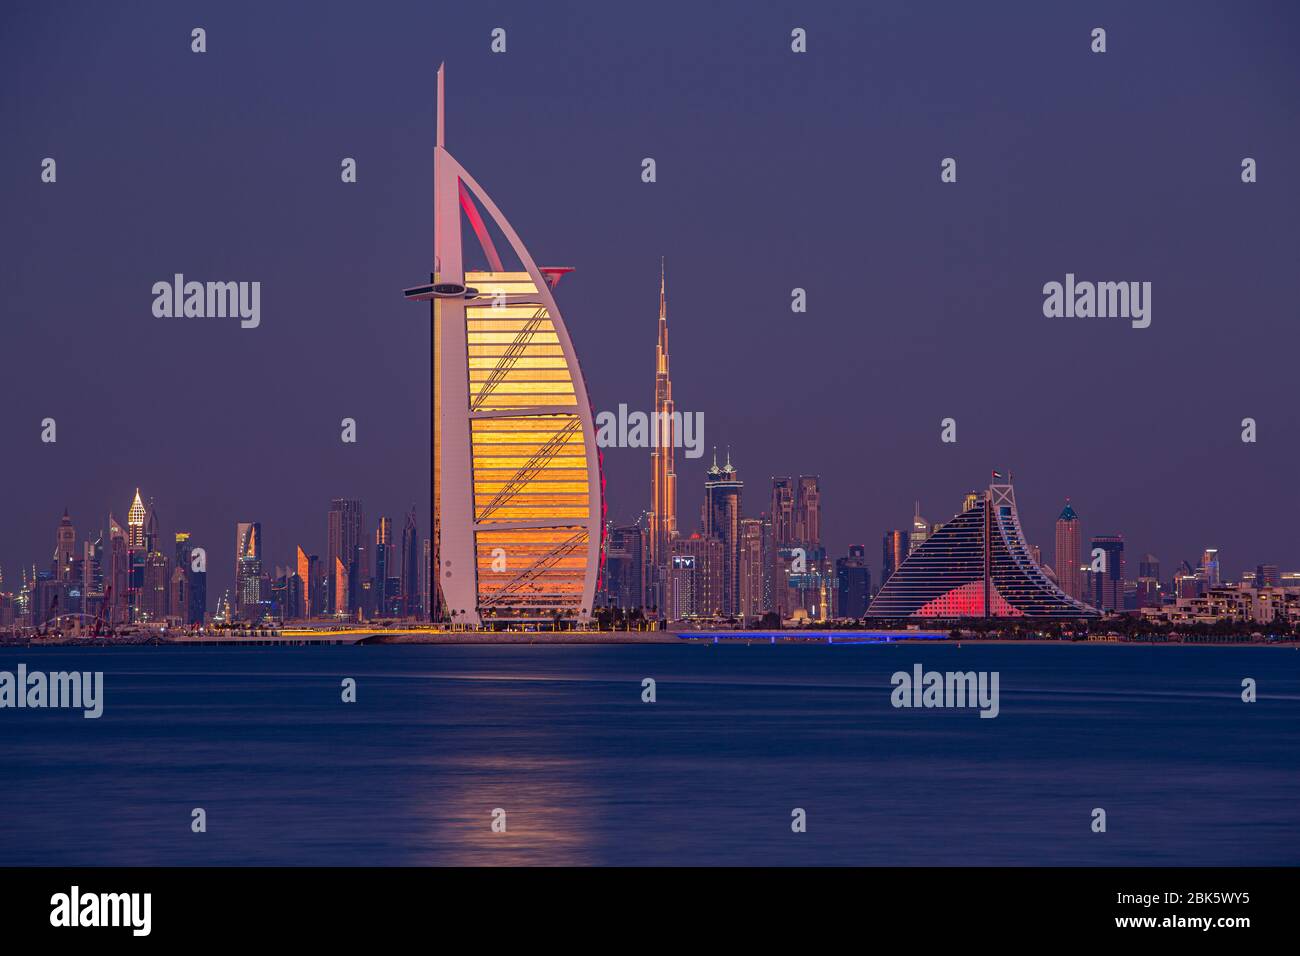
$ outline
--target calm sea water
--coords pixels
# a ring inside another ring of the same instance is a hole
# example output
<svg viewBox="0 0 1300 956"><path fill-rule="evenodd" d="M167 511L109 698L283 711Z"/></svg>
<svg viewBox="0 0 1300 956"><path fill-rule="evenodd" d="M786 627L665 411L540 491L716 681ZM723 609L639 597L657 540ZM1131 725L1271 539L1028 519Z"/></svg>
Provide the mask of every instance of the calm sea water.
<svg viewBox="0 0 1300 956"><path fill-rule="evenodd" d="M0 710L0 864L881 864L1300 864L1300 650L1275 648L1009 647L954 646L588 646L0 649L0 670L103 670L107 687L104 717L86 721L78 711ZM1001 674L1001 716L990 721L972 711L896 710L889 705L890 674L919 662L931 669L996 670ZM1258 680L1259 702L1240 701L1242 677ZM358 680L358 703L339 700L344 676ZM1108 833L1090 832L1092 808L1108 811ZM207 833L190 832L193 807L207 809ZM643 677L657 680L657 703L641 703ZM794 807L807 810L807 833L790 832ZM507 833L490 832L492 809L506 810Z"/></svg>

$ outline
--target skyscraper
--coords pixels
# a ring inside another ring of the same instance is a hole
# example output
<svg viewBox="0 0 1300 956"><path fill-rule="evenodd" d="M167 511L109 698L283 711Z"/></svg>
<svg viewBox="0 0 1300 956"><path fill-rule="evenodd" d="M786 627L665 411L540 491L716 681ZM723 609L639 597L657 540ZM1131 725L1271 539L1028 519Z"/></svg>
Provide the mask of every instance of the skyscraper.
<svg viewBox="0 0 1300 956"><path fill-rule="evenodd" d="M113 624L121 624L129 620L131 604L128 596L130 551L128 531L119 524L114 516L109 516L109 566L105 594L105 600L109 607L105 617Z"/></svg>
<svg viewBox="0 0 1300 956"><path fill-rule="evenodd" d="M1085 590L1081 568L1081 550L1082 542L1080 521L1068 498L1066 503L1055 524L1055 545L1054 568L1058 583L1063 591L1073 597L1083 599Z"/></svg>
<svg viewBox="0 0 1300 956"><path fill-rule="evenodd" d="M705 537L717 538L722 544L722 579L721 612L723 616L735 616L741 614L740 599L740 530L743 483L731 462L728 449L725 466L719 468L715 448L713 463L706 475L703 515L703 532Z"/></svg>
<svg viewBox="0 0 1300 956"><path fill-rule="evenodd" d="M260 522L239 522L237 526L236 578L234 614L238 617L252 619L260 616L263 597L261 589L262 569L262 547Z"/></svg>
<svg viewBox="0 0 1300 956"><path fill-rule="evenodd" d="M384 617L390 614L389 578L393 571L395 549L393 544L392 523L390 518L381 515L376 529L375 538L375 565L374 588L375 612L377 616Z"/></svg>
<svg viewBox="0 0 1300 956"><path fill-rule="evenodd" d="M604 587L606 605L628 610L646 607L646 596L648 563L647 532L638 525L610 528L607 541Z"/></svg>
<svg viewBox="0 0 1300 956"><path fill-rule="evenodd" d="M201 615L198 622L194 621L193 606L194 602L192 568L193 547L190 543L190 532L180 531L174 534L174 564L170 581L170 614L186 625L202 622Z"/></svg>
<svg viewBox="0 0 1300 956"><path fill-rule="evenodd" d="M165 621L169 613L169 599L171 580L170 560L167 555L156 550L147 551L145 558L144 585L140 603L140 619L147 622L160 623Z"/></svg>
<svg viewBox="0 0 1300 956"><path fill-rule="evenodd" d="M930 532L930 523L920 514L920 504L918 500L915 504L914 517L908 543L908 553L913 552L924 543Z"/></svg>
<svg viewBox="0 0 1300 956"><path fill-rule="evenodd" d="M796 543L808 550L817 549L821 544L821 508L819 476L811 475L799 476L796 494L794 535Z"/></svg>
<svg viewBox="0 0 1300 956"><path fill-rule="evenodd" d="M1160 607L1162 602L1159 559L1153 554L1147 553L1139 563L1139 575L1137 586L1138 607Z"/></svg>
<svg viewBox="0 0 1300 956"><path fill-rule="evenodd" d="M590 620L599 573L603 526L603 491L591 404L574 347L552 291L570 267L538 267L509 222L479 184L445 148L444 71L440 67L434 173L434 267L430 283L405 290L406 299L431 303L433 330L433 445L434 585L450 621L471 625L510 620ZM467 270L462 242L462 214L472 228L488 268ZM479 207L507 241L519 268L508 272ZM497 571L500 554L508 556L508 570Z"/></svg>
<svg viewBox="0 0 1300 956"><path fill-rule="evenodd" d="M421 592L420 613L423 618L435 621L439 620L433 595L435 590L432 585L432 578L434 566L431 539L424 539L422 545L422 552L420 568L420 584Z"/></svg>
<svg viewBox="0 0 1300 956"><path fill-rule="evenodd" d="M335 602L331 606L335 615L346 615L347 611L348 571L341 557L334 557L332 567L332 573L330 577L330 591L337 596Z"/></svg>
<svg viewBox="0 0 1300 956"><path fill-rule="evenodd" d="M125 594L127 620L134 621L139 618L143 584L145 557L145 525L146 511L138 487L128 513Z"/></svg>
<svg viewBox="0 0 1300 956"><path fill-rule="evenodd" d="M883 543L881 582L882 586L886 583L903 563L909 555L908 541L909 537L908 532L901 530L892 530L885 533Z"/></svg>
<svg viewBox="0 0 1300 956"><path fill-rule="evenodd" d="M73 580L73 567L76 549L76 532L66 507L56 532L56 546L54 556L54 568L56 579L61 582L67 583Z"/></svg>
<svg viewBox="0 0 1300 956"><path fill-rule="evenodd" d="M661 609L671 556L671 543L678 535L675 460L675 408L670 375L664 263L661 258L661 279L655 361L654 398L653 411L655 424L651 434L652 499L649 513L648 557L651 570L651 588L655 591L657 604Z"/></svg>
<svg viewBox="0 0 1300 956"><path fill-rule="evenodd" d="M175 533L174 540L174 558L176 567L188 570L190 566L191 556L193 548L189 542L191 536L189 532L180 531Z"/></svg>
<svg viewBox="0 0 1300 956"><path fill-rule="evenodd" d="M768 572L764 540L764 523L762 518L741 518L740 525L739 561L740 597L739 616L746 622L760 617L767 610Z"/></svg>
<svg viewBox="0 0 1300 956"><path fill-rule="evenodd" d="M172 569L169 585L169 614L183 624L191 623L188 619L191 599L188 573L184 567L177 566Z"/></svg>
<svg viewBox="0 0 1300 956"><path fill-rule="evenodd" d="M301 590L302 616L309 619L313 613L312 603L313 593L311 567L311 560L300 546L296 550L296 574L300 581L299 586Z"/></svg>
<svg viewBox="0 0 1300 956"><path fill-rule="evenodd" d="M1091 544L1091 549L1094 554L1099 550L1104 554L1100 570L1090 571L1091 589L1091 604L1104 611L1124 610L1124 578L1125 564L1123 535L1094 535Z"/></svg>
<svg viewBox="0 0 1300 956"><path fill-rule="evenodd" d="M417 526L417 517L414 505L406 515L402 536L400 560L401 616L413 618L418 616L422 607L421 599L419 538Z"/></svg>
<svg viewBox="0 0 1300 956"><path fill-rule="evenodd" d="M850 545L847 557L836 559L836 573L838 592L837 617L856 619L864 616L870 603L870 574L866 558L866 549L864 545Z"/></svg>
<svg viewBox="0 0 1300 956"><path fill-rule="evenodd" d="M1205 583L1206 588L1218 587L1221 583L1220 567L1217 548L1206 548L1203 553L1201 564L1202 577Z"/></svg>
<svg viewBox="0 0 1300 956"><path fill-rule="evenodd" d="M81 572L82 593L86 613L97 613L99 604L104 596L104 576L103 572L104 552L103 532L94 539L83 542L83 552ZM96 606L93 612L90 605L93 600Z"/></svg>
<svg viewBox="0 0 1300 956"><path fill-rule="evenodd" d="M175 572L183 573L185 577L183 592L185 604L179 605L173 600L170 611L173 616L178 617L187 625L203 625L206 614L206 562L196 563L194 559L194 548L190 541L191 536L189 532L176 532L175 537ZM175 573L173 573L173 596L177 594Z"/></svg>
<svg viewBox="0 0 1300 956"><path fill-rule="evenodd" d="M363 619L374 614L375 610L371 585L370 550L362 540L354 549L351 561L348 568L348 614L351 619Z"/></svg>
<svg viewBox="0 0 1300 956"><path fill-rule="evenodd" d="M143 536L145 553L151 553L160 552L160 533L158 516L152 498L147 508Z"/></svg>
<svg viewBox="0 0 1300 956"><path fill-rule="evenodd" d="M697 533L687 538L678 538L673 543L666 618L670 620L682 620L694 618L715 618L721 615L723 578L722 543L716 538L707 538Z"/></svg>
<svg viewBox="0 0 1300 956"><path fill-rule="evenodd" d="M319 556L315 554L310 554L307 559L308 567L305 596L311 604L307 612L309 616L328 616L331 610L326 600L327 586L327 572Z"/></svg>
<svg viewBox="0 0 1300 956"><path fill-rule="evenodd" d="M790 549L798 545L795 505L795 487L793 479L787 476L773 476L772 483L768 578L768 608L778 613L783 618L788 617L790 609L787 580L790 571L788 557Z"/></svg>
<svg viewBox="0 0 1300 956"><path fill-rule="evenodd" d="M327 603L333 614L345 614L349 611L347 580L347 572L354 557L356 546L363 542L363 513L361 500L337 498L331 500L327 524L327 567L331 572L328 581ZM345 570L343 588L337 587L338 577L334 572L337 562L342 563Z"/></svg>

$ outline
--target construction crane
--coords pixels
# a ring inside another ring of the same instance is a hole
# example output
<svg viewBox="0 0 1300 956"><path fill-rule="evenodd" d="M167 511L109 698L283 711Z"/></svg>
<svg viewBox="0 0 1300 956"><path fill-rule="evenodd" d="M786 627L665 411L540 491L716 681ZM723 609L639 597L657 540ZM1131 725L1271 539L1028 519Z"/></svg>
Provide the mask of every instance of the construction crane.
<svg viewBox="0 0 1300 956"><path fill-rule="evenodd" d="M92 627L91 636L96 637L100 636L101 630L105 620L105 612L110 607L113 589L111 584L106 587L103 601L102 601L95 618Z"/></svg>
<svg viewBox="0 0 1300 956"><path fill-rule="evenodd" d="M49 622L55 618L53 612L57 609L59 601L59 594L56 592L53 597L41 626L40 635L43 637L47 635Z"/></svg>

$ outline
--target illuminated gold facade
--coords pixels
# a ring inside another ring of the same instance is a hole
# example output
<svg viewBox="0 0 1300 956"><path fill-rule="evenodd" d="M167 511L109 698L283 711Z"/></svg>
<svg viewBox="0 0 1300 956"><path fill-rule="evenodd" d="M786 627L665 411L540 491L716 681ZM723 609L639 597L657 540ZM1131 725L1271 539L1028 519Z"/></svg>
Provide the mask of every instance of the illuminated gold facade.
<svg viewBox="0 0 1300 956"><path fill-rule="evenodd" d="M466 306L470 413L490 415L471 419L478 604L485 619L581 614L584 604L592 497L587 441L574 382L554 321L541 301L524 303L518 297L537 298L537 288L527 273L468 272L465 280L488 304ZM572 413L526 414L538 408L572 408ZM491 305L492 296L511 295L510 305Z"/></svg>

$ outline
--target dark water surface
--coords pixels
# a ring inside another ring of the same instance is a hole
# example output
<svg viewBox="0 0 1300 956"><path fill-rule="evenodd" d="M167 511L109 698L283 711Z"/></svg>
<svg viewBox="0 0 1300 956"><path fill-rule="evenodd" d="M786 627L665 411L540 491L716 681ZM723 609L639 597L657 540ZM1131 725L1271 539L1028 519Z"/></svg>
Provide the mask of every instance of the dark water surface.
<svg viewBox="0 0 1300 956"><path fill-rule="evenodd" d="M1300 864L1300 651L1285 648L1058 646L977 646L586 646L0 649L0 670L102 670L106 684L104 716L88 721L77 711L0 709L0 864L276 864ZM893 709L889 675L919 662L929 669L1000 671L1001 716L981 720L975 711ZM1258 703L1240 701L1242 677L1258 680ZM358 702L340 702L343 677L358 680ZM1090 832L1092 808L1107 810L1108 833ZM193 807L207 810L207 833L190 832ZM790 832L794 807L807 810L807 833ZM657 680L657 703L641 702L643 677ZM490 832L492 809L506 810L507 833Z"/></svg>

